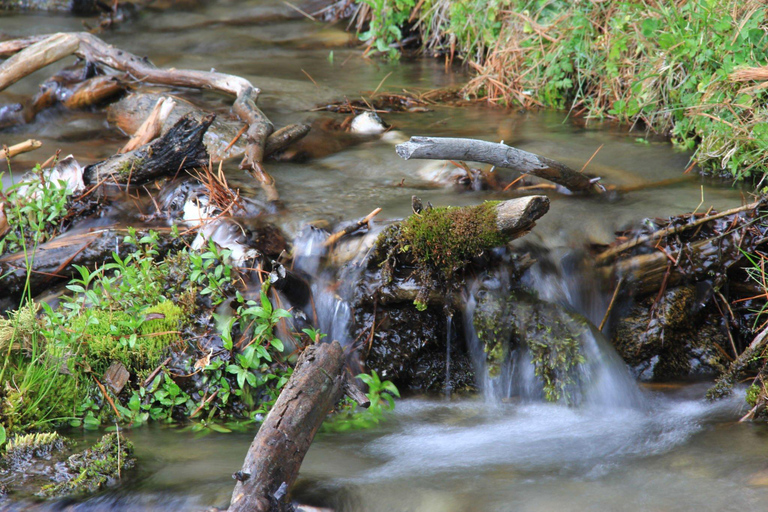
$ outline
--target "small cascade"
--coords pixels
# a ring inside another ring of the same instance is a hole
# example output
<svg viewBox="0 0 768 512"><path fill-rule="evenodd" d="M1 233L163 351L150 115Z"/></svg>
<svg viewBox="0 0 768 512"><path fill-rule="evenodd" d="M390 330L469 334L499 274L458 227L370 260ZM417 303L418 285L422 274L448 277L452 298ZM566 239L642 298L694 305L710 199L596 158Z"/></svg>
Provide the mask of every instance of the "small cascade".
<svg viewBox="0 0 768 512"><path fill-rule="evenodd" d="M445 378L444 391L447 397L450 397L452 389L450 369L451 365L452 330L452 323L453 317L450 313L446 315L446 329L447 333L446 342L446 363Z"/></svg>
<svg viewBox="0 0 768 512"><path fill-rule="evenodd" d="M310 318L316 317L316 328L322 333L327 335L326 340L336 340L345 347L352 343L349 330L353 319L352 310L344 297L346 290L342 284L357 282L353 271L347 270L345 275L339 276L331 270L322 268L322 260L328 251L323 244L327 237L325 232L310 228L302 232L294 241L294 268L310 276L312 300L306 312Z"/></svg>
<svg viewBox="0 0 768 512"><path fill-rule="evenodd" d="M470 285L464 315L465 334L481 388L487 401L491 403L513 398L529 402L545 399L579 405L622 407L642 407L643 399L637 386L623 362L592 322L600 320L604 311L601 307L606 300L595 291L599 288L582 273L565 271L562 266L551 261L540 261L525 274L523 289L513 288L508 269L502 268L486 272Z"/></svg>

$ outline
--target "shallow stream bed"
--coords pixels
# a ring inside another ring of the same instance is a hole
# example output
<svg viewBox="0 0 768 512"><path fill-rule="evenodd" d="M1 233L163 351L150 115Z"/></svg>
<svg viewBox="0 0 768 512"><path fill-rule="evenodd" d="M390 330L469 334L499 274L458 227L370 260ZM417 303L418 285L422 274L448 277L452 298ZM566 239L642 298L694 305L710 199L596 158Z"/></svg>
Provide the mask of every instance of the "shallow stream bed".
<svg viewBox="0 0 768 512"><path fill-rule="evenodd" d="M530 403L489 403L480 398L445 399L415 396L399 402L394 419L368 432L320 435L304 463L295 496L299 500L344 511L559 511L608 510L688 511L765 510L768 499L768 427L736 423L742 410L740 398L709 405L701 399L705 388L699 385L644 391L643 407L568 407ZM109 43L150 58L156 65L216 70L242 75L263 89L260 105L277 126L325 115L309 112L314 106L376 89L421 91L462 83L467 79L459 67L446 71L441 61L426 59L396 63L362 59L360 48L350 48L341 25L330 26L305 19L250 26L215 25L193 28L205 20L233 18L286 7L280 3L252 1L214 5L187 11L143 12L139 18L103 35ZM501 141L563 162L578 169L602 146L586 170L617 186L635 186L681 177L690 155L642 133L567 118L567 113L526 113L477 107L436 107L429 112L383 115L383 119L404 135L451 135ZM434 186L424 176L425 162L400 160L390 142L373 141L309 163L274 163L269 166L288 210L274 220L293 236L309 221L355 219L381 206L383 219L409 215L413 193L436 205L465 205L502 197L494 192L462 192ZM231 476L240 466L254 432L197 436L191 432L157 425L128 431L137 448L139 470L125 485L66 510L197 510L227 505L234 482ZM562 249L611 241L615 230L643 218L734 207L743 201L739 189L693 176L685 182L627 193L614 202L552 195L552 207L525 242ZM99 112L68 112L57 109L41 114L34 123L2 132L2 143L10 144L29 138L42 139L45 148L16 159L14 169L22 172L60 148L86 164L113 154L126 140ZM82 29L81 19L63 16L2 14L0 28L5 38ZM31 95L53 69L48 67L0 94L2 103ZM226 167L232 184L255 194L253 184L232 163ZM191 97L225 109L230 99L187 93ZM27 504L0 504L21 511ZM62 504L41 505L58 511Z"/></svg>

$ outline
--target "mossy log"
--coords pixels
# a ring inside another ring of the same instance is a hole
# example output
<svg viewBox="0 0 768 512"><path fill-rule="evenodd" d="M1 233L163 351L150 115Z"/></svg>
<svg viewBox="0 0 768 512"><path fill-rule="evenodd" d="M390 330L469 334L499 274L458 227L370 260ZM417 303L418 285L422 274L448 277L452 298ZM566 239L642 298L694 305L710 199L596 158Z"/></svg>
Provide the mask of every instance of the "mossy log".
<svg viewBox="0 0 768 512"><path fill-rule="evenodd" d="M35 296L61 280L67 280L77 274L76 265L85 266L92 269L111 259L113 251L118 253L122 259L135 249L131 246L127 246L123 241L128 232L126 228L105 228L87 232L69 232L41 245L31 254L18 253L0 257L0 285L7 296L18 297L24 292L28 272L30 292ZM172 250L181 249L186 242L181 238L161 237L158 252L162 255ZM140 239L146 232L139 231L138 235ZM162 227L154 230L161 231Z"/></svg>
<svg viewBox="0 0 768 512"><path fill-rule="evenodd" d="M407 160L413 159L460 160L491 164L497 167L511 169L556 183L573 192L596 194L601 194L606 190L597 183L597 180L570 168L559 162L503 144L472 139L433 137L412 137L410 141L397 145L396 150L398 155Z"/></svg>
<svg viewBox="0 0 768 512"><path fill-rule="evenodd" d="M209 156L202 141L204 134L214 119L213 114L199 120L190 115L182 118L163 136L150 143L123 154L117 154L101 162L85 167L84 180L88 183L109 182L119 184L141 184L156 179L165 174L175 174L181 171L200 167L208 164Z"/></svg>
<svg viewBox="0 0 768 512"><path fill-rule="evenodd" d="M291 510L286 493L295 480L304 457L315 435L329 412L342 396L345 378L345 360L341 346L336 340L331 343L320 343L308 347L300 357L292 375L258 432L250 447L233 493L229 512L272 512Z"/></svg>
<svg viewBox="0 0 768 512"><path fill-rule="evenodd" d="M549 210L549 199L545 196L529 196L498 202L487 202L480 205L463 207L426 208L384 231L377 241L372 258L373 263L379 263L393 256L391 246L398 246L402 252L411 254L416 264L428 264L436 268L441 268L449 274L467 264L471 259L480 255L483 251L497 247L526 234L535 226L535 222ZM414 197L415 202L421 202Z"/></svg>

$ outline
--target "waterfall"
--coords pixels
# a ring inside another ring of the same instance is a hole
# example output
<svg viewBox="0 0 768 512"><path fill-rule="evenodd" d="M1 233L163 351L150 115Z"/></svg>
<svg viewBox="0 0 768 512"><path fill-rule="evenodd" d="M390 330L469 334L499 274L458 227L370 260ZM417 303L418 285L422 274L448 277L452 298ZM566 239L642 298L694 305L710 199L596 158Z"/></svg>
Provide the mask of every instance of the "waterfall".
<svg viewBox="0 0 768 512"><path fill-rule="evenodd" d="M559 263L571 259L552 256L548 261L539 260L524 276L523 285L529 292L512 289L509 270L504 268L487 272L470 285L464 315L465 334L481 388L487 401L496 402L512 398L528 401L537 401L544 398L548 389L534 362L536 355L531 348L551 344L555 348L543 347L542 354L561 349L559 356L572 356L576 362L571 369L556 374L565 383L555 390L574 404L617 407L641 407L644 399L625 364L592 322L602 317L607 299L598 293L599 286L586 275ZM567 351L573 349L569 341L576 344L578 355ZM513 337L519 342L508 344Z"/></svg>
<svg viewBox="0 0 768 512"><path fill-rule="evenodd" d="M446 340L446 365L444 389L446 396L450 397L452 389L450 374L452 337L452 314L446 314L446 329L447 333Z"/></svg>

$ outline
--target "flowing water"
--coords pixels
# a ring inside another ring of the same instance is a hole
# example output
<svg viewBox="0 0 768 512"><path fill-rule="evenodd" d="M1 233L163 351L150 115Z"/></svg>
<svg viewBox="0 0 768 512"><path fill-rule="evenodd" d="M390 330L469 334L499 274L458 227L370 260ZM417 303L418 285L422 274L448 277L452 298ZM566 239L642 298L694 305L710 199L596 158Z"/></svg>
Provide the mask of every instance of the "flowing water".
<svg viewBox="0 0 768 512"><path fill-rule="evenodd" d="M366 432L319 435L305 460L294 496L299 500L344 511L552 511L614 510L683 511L765 510L768 499L768 427L736 423L742 409L740 397L714 404L702 401L705 384L639 389L597 331L588 331L581 338L587 361L580 369L584 399L579 407L545 404L538 399L541 389L525 351L512 355L499 377L483 379L484 397L412 397L399 401L393 419ZM316 105L373 90L422 90L463 83L467 78L459 68L445 69L441 61L428 59L395 63L363 59L341 28L303 19L237 26L223 24L194 28L209 19L231 19L289 9L279 2L224 2L189 10L143 12L139 18L103 35L111 43L152 59L157 65L219 70L244 76L263 89L259 104L277 125L320 117L309 111ZM307 223L358 218L381 206L381 219L408 216L412 193L436 205L465 205L503 197L490 191L461 192L429 182L429 163L400 161L389 142L373 141L309 163L269 165L288 211L273 220L298 241L296 267L316 277L312 284L321 330L349 344L349 287L354 285L354 270L340 276L321 268L322 238ZM681 177L690 156L665 142L613 126L588 126L561 113L523 113L478 107L436 107L425 113L391 114L384 119L405 135L453 135L498 140L580 167L601 147L587 171L602 176L607 184L630 187ZM609 243L615 230L644 217L735 206L741 202L740 191L694 176L684 182L630 192L614 202L552 195L551 210L520 243L549 255L526 274L526 285L570 315L580 315L599 325L609 298L597 288L595 278L572 263L585 243ZM66 510L202 510L211 506L227 506L234 481L229 476L239 468L254 432L197 437L188 431L154 425L129 431L139 457L139 473L125 485ZM42 140L48 154L59 148L86 164L111 155L126 140L96 112L68 112L57 109L39 115L34 123L2 132L6 144L32 137ZM0 15L0 30L8 37L81 29L81 20L62 15ZM23 80L0 96L4 103L29 95L61 63ZM253 194L253 184L233 164L226 167L231 183ZM49 155L40 151L17 158L14 169L22 172ZM211 94L184 93L223 110L229 101ZM472 319L472 293L462 314ZM43 509L60 510L64 503L41 505ZM447 318L449 333L456 330L456 319ZM3 505L23 511L29 504ZM498 275L500 290L509 278ZM469 328L464 337L477 341Z"/></svg>

